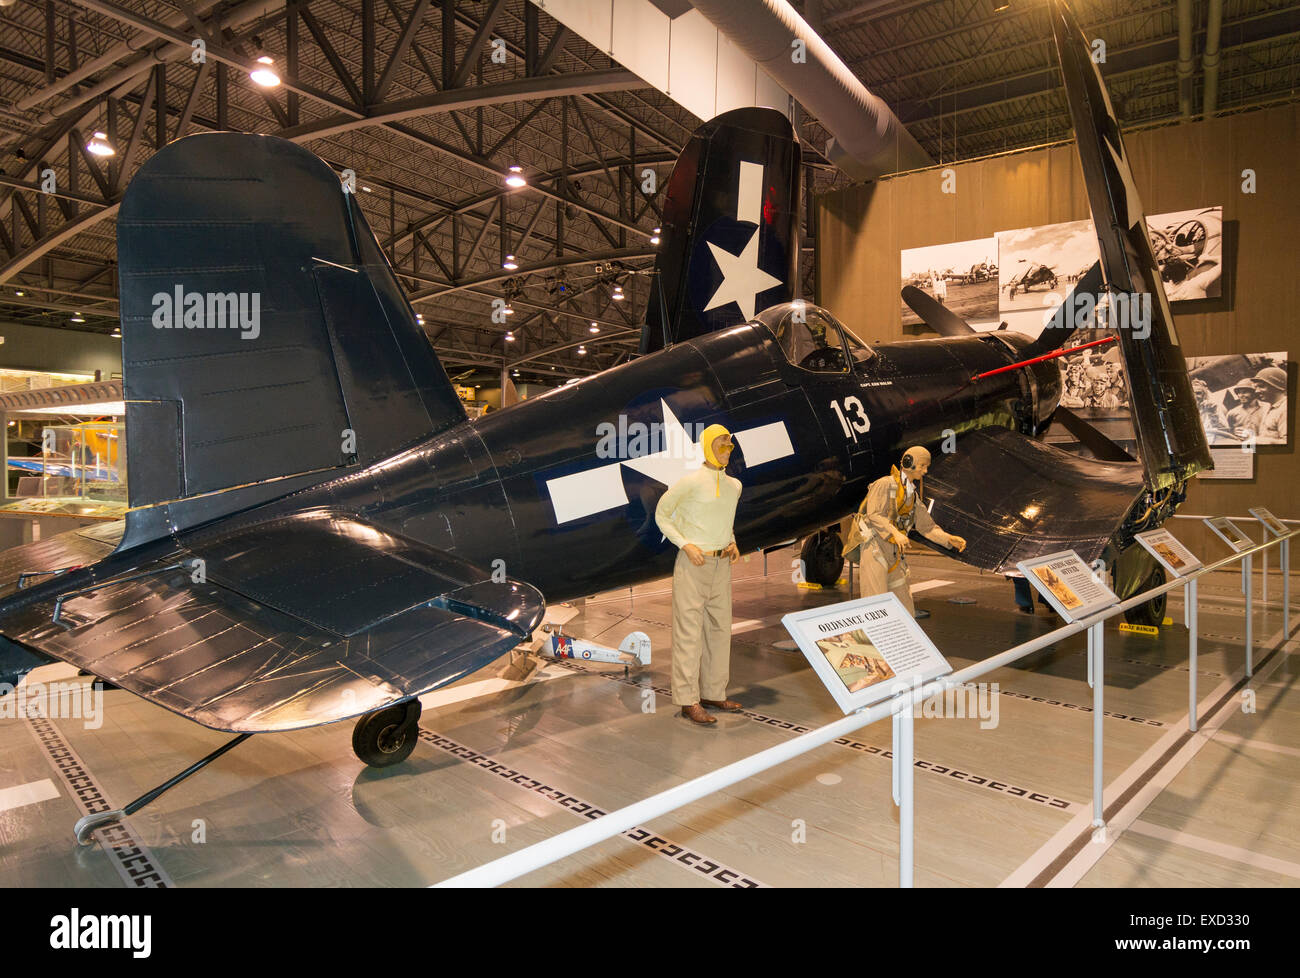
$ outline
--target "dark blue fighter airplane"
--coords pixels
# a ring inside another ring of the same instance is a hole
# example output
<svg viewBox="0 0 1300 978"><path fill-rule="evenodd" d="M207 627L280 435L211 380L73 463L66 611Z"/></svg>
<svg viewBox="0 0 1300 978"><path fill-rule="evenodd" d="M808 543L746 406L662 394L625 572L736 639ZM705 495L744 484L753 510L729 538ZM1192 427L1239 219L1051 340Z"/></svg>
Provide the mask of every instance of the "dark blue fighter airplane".
<svg viewBox="0 0 1300 978"><path fill-rule="evenodd" d="M1009 331L979 334L938 304L911 297L939 338L866 346L824 309L794 301L800 152L788 120L771 109L738 109L703 125L684 150L667 187L663 240L640 358L499 412L469 421L359 208L329 167L305 149L272 137L224 133L196 135L165 146L139 170L123 202L117 224L131 506L122 535L93 529L18 548L0 558L7 596L0 600L0 679L13 682L40 663L61 659L198 723L240 735L194 767L199 768L252 733L287 730L358 717L352 742L359 757L377 767L405 759L415 744L420 695L481 668L524 639L541 622L545 600L560 601L668 574L674 554L653 523L654 506L665 487L700 462L690 446L702 426L719 421L736 435L731 470L745 485L735 529L742 551L817 533L812 577L840 572L838 540L825 528L855 510L870 481L888 472L908 444L935 449L928 485L938 523L969 541L959 559L988 570L1066 547L1122 568L1134 552L1133 533L1160 524L1182 498L1186 478L1211 463L1114 114L1083 37L1066 8L1055 7L1054 26L1102 258L1077 291L1153 294L1150 336L1117 335L1132 393L1139 460L1058 407L1059 373L1053 361L1020 365L1060 347L1076 330L1068 304L1037 340ZM1069 455L1038 440L1054 419L1067 425L1096 457ZM636 427L655 434L632 449L608 433ZM128 814L192 772L188 771L123 810ZM78 838L117 815L84 821ZM1136 594L1145 564L1124 589Z"/></svg>

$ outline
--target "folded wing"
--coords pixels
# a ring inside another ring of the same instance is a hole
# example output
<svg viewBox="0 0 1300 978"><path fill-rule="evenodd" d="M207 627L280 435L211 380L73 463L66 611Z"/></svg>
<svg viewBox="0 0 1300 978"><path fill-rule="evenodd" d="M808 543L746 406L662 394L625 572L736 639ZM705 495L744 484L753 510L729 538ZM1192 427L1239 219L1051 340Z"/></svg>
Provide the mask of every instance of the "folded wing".
<svg viewBox="0 0 1300 978"><path fill-rule="evenodd" d="M961 560L983 569L1001 570L1038 555L1073 549L1088 563L1100 556L1144 493L1143 470L1139 462L1106 462L1075 456L1007 429L993 428L970 432L959 441L956 453L937 455L926 479L927 494L934 500L932 514L940 527L969 541Z"/></svg>

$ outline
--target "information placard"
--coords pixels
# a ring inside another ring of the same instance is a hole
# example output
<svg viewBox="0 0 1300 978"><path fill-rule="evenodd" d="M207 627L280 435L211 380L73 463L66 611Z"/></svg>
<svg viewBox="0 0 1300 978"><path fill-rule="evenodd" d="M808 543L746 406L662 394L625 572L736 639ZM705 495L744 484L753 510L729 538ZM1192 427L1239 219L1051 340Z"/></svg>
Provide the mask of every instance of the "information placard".
<svg viewBox="0 0 1300 978"><path fill-rule="evenodd" d="M1278 537L1287 535L1290 531L1288 526L1266 509L1261 507L1249 508L1248 512L1264 525L1269 532Z"/></svg>
<svg viewBox="0 0 1300 978"><path fill-rule="evenodd" d="M1073 622L1119 602L1118 598L1079 556L1075 551L1070 550L1039 557L1018 563L1017 567L1067 622Z"/></svg>
<svg viewBox="0 0 1300 978"><path fill-rule="evenodd" d="M1227 517L1204 517L1203 522L1213 530L1235 552L1240 552L1249 548L1255 544L1246 534Z"/></svg>
<svg viewBox="0 0 1300 978"><path fill-rule="evenodd" d="M1202 561L1194 555L1166 529L1160 528L1136 534L1136 539L1167 571L1177 577L1181 577L1202 566Z"/></svg>
<svg viewBox="0 0 1300 978"><path fill-rule="evenodd" d="M888 593L784 615L782 622L836 702L846 714L891 697L900 683L909 686L915 681L925 682L953 671L951 667L894 594Z"/></svg>
<svg viewBox="0 0 1300 978"><path fill-rule="evenodd" d="M1243 451L1239 448L1211 448L1210 452L1214 463L1214 470L1203 470L1196 473L1197 479L1230 479L1249 480L1254 478L1254 465L1255 453Z"/></svg>

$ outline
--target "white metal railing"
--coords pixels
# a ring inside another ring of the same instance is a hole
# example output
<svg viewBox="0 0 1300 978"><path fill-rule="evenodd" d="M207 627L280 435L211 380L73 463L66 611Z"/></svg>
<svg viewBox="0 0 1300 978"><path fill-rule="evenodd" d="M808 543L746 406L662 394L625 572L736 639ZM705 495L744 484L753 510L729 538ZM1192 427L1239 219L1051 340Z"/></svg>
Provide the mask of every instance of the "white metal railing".
<svg viewBox="0 0 1300 978"><path fill-rule="evenodd" d="M897 690L893 697L767 749L436 884L440 887L488 887L503 884L671 811L854 732L888 716L893 718L893 797L900 810L899 886L913 885L913 826L914 816L913 713L917 703L1010 664L1082 631L1088 631L1088 681L1093 693L1093 826L1103 826L1103 719L1104 661L1103 628L1105 621L1173 589L1184 587L1185 622L1189 633L1189 731L1197 730L1196 668L1197 646L1197 583L1200 577L1241 560L1246 609L1246 677L1253 676L1251 560L1254 554L1280 544L1283 585L1283 641L1290 634L1289 589L1289 542L1300 530L1267 540L1171 581L936 680Z"/></svg>

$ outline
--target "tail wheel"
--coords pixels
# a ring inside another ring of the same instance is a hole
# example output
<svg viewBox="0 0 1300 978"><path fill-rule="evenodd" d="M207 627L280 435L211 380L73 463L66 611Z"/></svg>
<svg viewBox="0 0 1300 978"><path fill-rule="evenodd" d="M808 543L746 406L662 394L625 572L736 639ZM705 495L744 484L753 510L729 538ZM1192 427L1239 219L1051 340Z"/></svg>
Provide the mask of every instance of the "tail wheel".
<svg viewBox="0 0 1300 978"><path fill-rule="evenodd" d="M355 755L368 766L382 768L400 763L410 756L416 746L421 703L415 699L366 714L359 718L354 728L352 744Z"/></svg>
<svg viewBox="0 0 1300 978"><path fill-rule="evenodd" d="M834 586L838 582L843 565L842 546L838 532L838 526L824 529L805 539L801 551L801 560L803 564L805 581L826 587Z"/></svg>
<svg viewBox="0 0 1300 978"><path fill-rule="evenodd" d="M1146 602L1124 612L1125 620L1130 624L1160 627L1165 617L1167 606L1167 591ZM1140 592L1161 586L1166 582L1166 573L1162 567L1156 565L1136 590Z"/></svg>

